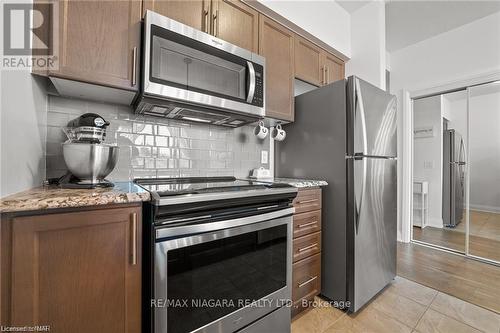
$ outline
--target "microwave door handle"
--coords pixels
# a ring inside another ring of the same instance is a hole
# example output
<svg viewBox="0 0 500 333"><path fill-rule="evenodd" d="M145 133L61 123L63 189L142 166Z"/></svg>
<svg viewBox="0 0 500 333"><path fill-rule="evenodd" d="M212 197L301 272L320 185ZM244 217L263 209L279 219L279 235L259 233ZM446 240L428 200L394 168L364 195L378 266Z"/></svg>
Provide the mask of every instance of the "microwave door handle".
<svg viewBox="0 0 500 333"><path fill-rule="evenodd" d="M250 81L248 89L247 99L247 103L252 103L254 97L256 84L256 76L254 67L252 62L248 61L247 62L249 73L249 77Z"/></svg>

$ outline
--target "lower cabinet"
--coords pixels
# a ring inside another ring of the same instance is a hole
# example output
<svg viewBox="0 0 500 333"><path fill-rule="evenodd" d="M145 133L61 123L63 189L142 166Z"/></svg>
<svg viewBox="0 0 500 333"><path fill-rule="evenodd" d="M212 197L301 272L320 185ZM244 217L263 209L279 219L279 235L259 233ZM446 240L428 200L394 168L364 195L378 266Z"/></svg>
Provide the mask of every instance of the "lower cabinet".
<svg viewBox="0 0 500 333"><path fill-rule="evenodd" d="M300 189L294 201L294 205L296 212L293 218L293 255L292 278L292 299L293 303L292 312L293 317L308 307L308 302L312 301L321 291L321 188L315 188L313 189Z"/></svg>
<svg viewBox="0 0 500 333"><path fill-rule="evenodd" d="M62 213L13 217L6 220L2 217L2 315L1 319L2 325L19 326L50 326L50 332L107 332L141 332L141 232L142 228L141 205L116 208L109 208Z"/></svg>
<svg viewBox="0 0 500 333"><path fill-rule="evenodd" d="M293 264L293 279L292 299L293 303L292 312L293 317L308 307L308 302L313 300L315 296L319 294L321 290L321 254L316 254Z"/></svg>

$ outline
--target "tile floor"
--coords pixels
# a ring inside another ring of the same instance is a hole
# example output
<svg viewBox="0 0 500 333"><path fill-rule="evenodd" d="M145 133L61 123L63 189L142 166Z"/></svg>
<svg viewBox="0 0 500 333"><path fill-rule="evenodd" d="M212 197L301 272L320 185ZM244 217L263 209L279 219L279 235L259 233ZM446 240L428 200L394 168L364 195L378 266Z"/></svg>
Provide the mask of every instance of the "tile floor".
<svg viewBox="0 0 500 333"><path fill-rule="evenodd" d="M479 332L500 333L500 314L493 312L430 288L397 276L391 285L390 285L370 303L359 312L354 315L349 315L330 306L325 302L317 298L319 306L304 312L295 318L292 323L292 333L369 333L390 333L394 332L423 333L437 332L442 333Z"/></svg>

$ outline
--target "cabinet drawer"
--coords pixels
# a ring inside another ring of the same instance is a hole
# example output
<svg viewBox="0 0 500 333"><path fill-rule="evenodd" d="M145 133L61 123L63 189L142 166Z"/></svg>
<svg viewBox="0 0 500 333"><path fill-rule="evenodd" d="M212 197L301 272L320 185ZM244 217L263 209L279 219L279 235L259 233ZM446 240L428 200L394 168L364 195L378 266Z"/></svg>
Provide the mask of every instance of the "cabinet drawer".
<svg viewBox="0 0 500 333"><path fill-rule="evenodd" d="M306 235L311 233L316 232L321 230L321 209L316 211L308 212L296 214L293 217L293 238L298 237Z"/></svg>
<svg viewBox="0 0 500 333"><path fill-rule="evenodd" d="M321 209L321 189L308 189L306 190L299 190L296 198L294 199L293 204L295 208L295 213L300 213L312 211Z"/></svg>
<svg viewBox="0 0 500 333"><path fill-rule="evenodd" d="M320 293L321 287L321 253L317 254L297 262L293 264L293 269L292 278L293 282L292 289L292 300L295 302L303 298L310 298Z"/></svg>
<svg viewBox="0 0 500 333"><path fill-rule="evenodd" d="M321 250L321 232L317 232L312 234L300 237L293 240L293 261L296 262L300 260L315 254L319 253Z"/></svg>

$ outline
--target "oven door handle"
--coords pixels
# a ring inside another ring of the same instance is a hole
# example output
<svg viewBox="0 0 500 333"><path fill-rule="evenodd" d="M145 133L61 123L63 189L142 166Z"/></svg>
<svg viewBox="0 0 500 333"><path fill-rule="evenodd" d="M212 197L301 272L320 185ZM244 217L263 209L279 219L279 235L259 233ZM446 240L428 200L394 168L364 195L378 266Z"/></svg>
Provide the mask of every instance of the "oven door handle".
<svg viewBox="0 0 500 333"><path fill-rule="evenodd" d="M204 233L242 226L263 222L276 219L287 216L291 216L294 212L296 208L291 207L267 213L261 214L240 218L215 222L191 225L172 227L165 226L157 228L155 231L155 239L157 243L167 238L175 238L181 236Z"/></svg>
<svg viewBox="0 0 500 333"><path fill-rule="evenodd" d="M249 81L250 79L248 90L247 99L247 103L252 103L254 97L256 85L256 75L254 67L252 62L248 61L247 60L247 64L249 72Z"/></svg>

